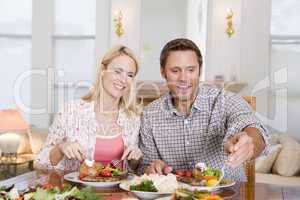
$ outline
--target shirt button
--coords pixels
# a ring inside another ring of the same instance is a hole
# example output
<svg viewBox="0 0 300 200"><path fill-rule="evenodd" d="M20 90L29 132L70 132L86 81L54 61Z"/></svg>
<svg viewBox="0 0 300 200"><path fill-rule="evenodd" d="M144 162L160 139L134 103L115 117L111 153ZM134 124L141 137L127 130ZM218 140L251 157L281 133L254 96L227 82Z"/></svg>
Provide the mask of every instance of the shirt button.
<svg viewBox="0 0 300 200"><path fill-rule="evenodd" d="M188 120L184 120L184 124L188 124L190 122Z"/></svg>
<svg viewBox="0 0 300 200"><path fill-rule="evenodd" d="M189 145L191 143L188 141L186 141L186 145Z"/></svg>

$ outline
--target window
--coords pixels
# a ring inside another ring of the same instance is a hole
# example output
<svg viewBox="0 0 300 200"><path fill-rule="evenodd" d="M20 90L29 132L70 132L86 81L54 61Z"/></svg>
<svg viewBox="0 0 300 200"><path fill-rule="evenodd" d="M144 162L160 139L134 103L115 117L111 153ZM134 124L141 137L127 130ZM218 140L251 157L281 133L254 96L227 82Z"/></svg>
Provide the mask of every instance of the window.
<svg viewBox="0 0 300 200"><path fill-rule="evenodd" d="M288 116L284 120L286 124L282 124L282 120L274 120L275 128L283 132L295 133L294 136L299 137L297 134L299 126L295 119L299 119L300 115L298 111L300 106L300 88L298 82L300 71L299 67L300 63L299 59L300 55L300 26L299 28L300 15L299 11L300 7L300 2L297 0L287 0L283 1L279 0L273 0L272 3L271 30L271 71L274 75L273 88L276 90L272 92L278 92L282 95L277 95L273 102L280 102L286 106L285 110L277 110L279 115ZM286 81L283 88L282 81ZM282 126L276 127L276 125L281 124ZM281 80L278 85L278 80ZM278 74L276 79L276 73ZM279 85L279 88L276 86Z"/></svg>
<svg viewBox="0 0 300 200"><path fill-rule="evenodd" d="M54 27L54 65L56 70L60 71L59 76L56 76L55 93L55 111L64 102L81 96L87 92L88 87L79 86L80 82L90 83L93 81L96 70L95 46L96 0L55 0Z"/></svg>
<svg viewBox="0 0 300 200"><path fill-rule="evenodd" d="M0 95L1 103L0 109L16 107L15 102L14 89L17 78L20 77L21 73L31 69L31 33L32 25L31 27L32 9L32 0L0 0L0 65L1 83L0 88L1 92ZM30 80L26 79L22 85L17 90L18 95L24 104L30 106ZM24 113L24 117L28 120L29 116Z"/></svg>
<svg viewBox="0 0 300 200"><path fill-rule="evenodd" d="M82 0L45 0L41 1L23 0L0 0L0 74L6 76L2 76L0 88L1 109L12 107L16 107L14 91L14 85L23 72L29 72L32 68L41 70L49 76L42 75L44 78L32 77L25 78L17 92L20 99L27 108L22 111L27 111L29 106L33 109L42 110L37 112L49 112L36 115L23 113L29 122L39 127L45 127L49 125L53 112L56 112L58 107L71 99L77 98L86 93L95 77L97 59L108 49L110 42L110 25L111 5L110 1ZM59 72L54 74L54 84L52 77L51 70L46 71L48 67L54 67ZM38 91L47 91L46 97L41 95ZM96 21L96 9L98 17ZM72 87L66 87L70 83ZM51 90L53 85L55 91ZM44 84L40 84L42 79Z"/></svg>

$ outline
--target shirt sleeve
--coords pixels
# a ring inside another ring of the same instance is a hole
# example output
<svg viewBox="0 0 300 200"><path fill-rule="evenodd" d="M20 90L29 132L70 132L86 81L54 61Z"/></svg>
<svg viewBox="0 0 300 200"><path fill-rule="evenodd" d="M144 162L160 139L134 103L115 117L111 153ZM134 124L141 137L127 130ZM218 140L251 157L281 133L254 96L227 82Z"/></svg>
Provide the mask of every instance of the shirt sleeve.
<svg viewBox="0 0 300 200"><path fill-rule="evenodd" d="M139 166L138 173L140 174L144 173L146 167L153 161L157 159L161 159L157 150L153 136L150 120L147 118L147 114L144 112L141 118L141 125L139 135L139 147L141 150L143 154L143 158L141 163Z"/></svg>
<svg viewBox="0 0 300 200"><path fill-rule="evenodd" d="M134 116L131 120L131 117L129 121L127 124L130 128L129 127L127 131L125 131L124 136L125 146L129 146L132 145L136 147L138 147L139 138L140 120L140 116L138 115L136 116ZM127 159L126 158L125 163L126 169L130 172L135 172L135 170L131 169Z"/></svg>
<svg viewBox="0 0 300 200"><path fill-rule="evenodd" d="M127 145L126 146L132 145L134 146L138 146L139 138L140 121L140 116L134 116L132 120L129 123L130 127L131 126L128 132L129 132L129 134L125 133L127 141Z"/></svg>
<svg viewBox="0 0 300 200"><path fill-rule="evenodd" d="M50 127L49 128L49 133L45 142L41 150L37 155L34 161L38 164L37 165L45 169L64 170L74 170L74 169L68 167L71 166L77 167L78 163L71 163L77 161L73 160L69 160L64 157L62 159L56 166L52 165L50 161L50 152L54 147L62 142L64 138L66 138L67 119L67 115L64 111L62 108L56 115L54 121Z"/></svg>
<svg viewBox="0 0 300 200"><path fill-rule="evenodd" d="M257 128L262 136L264 140L265 144L265 148L262 153L262 155L266 155L269 153L270 141L270 137L268 133L267 129L261 121L256 117L249 104L240 96L236 94L231 93L225 96L225 100L226 104L225 109L227 125L227 131L225 137L223 141L223 144L231 137L236 134L242 131L246 128L250 127Z"/></svg>

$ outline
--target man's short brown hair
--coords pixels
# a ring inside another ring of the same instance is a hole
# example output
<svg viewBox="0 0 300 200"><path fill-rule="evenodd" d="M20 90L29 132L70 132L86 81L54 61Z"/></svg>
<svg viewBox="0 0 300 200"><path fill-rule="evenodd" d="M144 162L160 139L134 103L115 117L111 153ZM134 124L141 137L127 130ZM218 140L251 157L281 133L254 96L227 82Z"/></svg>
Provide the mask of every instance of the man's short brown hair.
<svg viewBox="0 0 300 200"><path fill-rule="evenodd" d="M185 51L190 50L196 53L200 69L202 65L202 56L200 51L196 44L192 41L188 39L184 38L177 38L179 39L175 39L168 42L163 48L160 55L160 63L161 67L165 67L166 62L170 52L175 51Z"/></svg>

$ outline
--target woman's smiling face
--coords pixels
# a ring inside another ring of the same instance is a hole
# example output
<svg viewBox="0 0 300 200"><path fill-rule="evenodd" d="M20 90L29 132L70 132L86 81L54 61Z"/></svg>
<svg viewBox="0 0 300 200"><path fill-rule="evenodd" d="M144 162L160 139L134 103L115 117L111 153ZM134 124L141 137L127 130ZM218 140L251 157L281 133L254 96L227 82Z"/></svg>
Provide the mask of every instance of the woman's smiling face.
<svg viewBox="0 0 300 200"><path fill-rule="evenodd" d="M132 83L134 79L136 72L136 64L134 60L128 56L126 55L120 55L113 59L109 65L108 63L107 69L103 71L102 80L103 88L105 92L109 95L114 98L119 99L129 90Z"/></svg>

